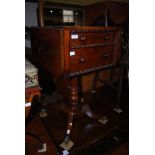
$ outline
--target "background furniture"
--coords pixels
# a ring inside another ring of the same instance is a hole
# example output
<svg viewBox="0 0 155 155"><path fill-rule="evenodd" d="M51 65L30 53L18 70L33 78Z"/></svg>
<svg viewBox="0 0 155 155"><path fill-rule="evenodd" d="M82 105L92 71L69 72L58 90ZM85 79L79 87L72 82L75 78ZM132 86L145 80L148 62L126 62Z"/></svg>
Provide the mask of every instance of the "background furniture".
<svg viewBox="0 0 155 155"><path fill-rule="evenodd" d="M41 94L41 89L38 82L38 72L37 68L33 65L26 59L25 64L25 119L26 127L33 118L34 116L33 109L34 111L37 109L34 109L36 103L35 102ZM25 137L25 138L30 136L32 138L38 141L38 150L35 151L38 152L36 151L42 152L42 150L47 150L44 148L46 144L42 142L42 141L38 135L31 132L32 131L27 132L26 130Z"/></svg>
<svg viewBox="0 0 155 155"><path fill-rule="evenodd" d="M25 111L25 119L28 117L31 109L31 104L34 97L35 96L40 96L41 95L41 91L40 93L41 89L38 85L37 87L27 88L25 88L25 104L26 102Z"/></svg>
<svg viewBox="0 0 155 155"><path fill-rule="evenodd" d="M27 59L25 59L25 117L26 119L29 115L31 108L31 103L33 100L33 98L41 95L41 87L39 86L38 77L38 69Z"/></svg>

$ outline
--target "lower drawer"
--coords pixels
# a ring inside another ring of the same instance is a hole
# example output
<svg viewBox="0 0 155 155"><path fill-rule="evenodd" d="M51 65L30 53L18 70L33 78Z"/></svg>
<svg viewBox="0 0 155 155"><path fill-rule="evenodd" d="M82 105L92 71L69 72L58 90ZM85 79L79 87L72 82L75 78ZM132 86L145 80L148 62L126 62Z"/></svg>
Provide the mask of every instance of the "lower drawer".
<svg viewBox="0 0 155 155"><path fill-rule="evenodd" d="M72 49L72 51L70 53L70 72L76 72L81 71L87 69L88 69L105 65L108 65L113 64L114 48L113 46L102 46L98 47L92 47L86 48Z"/></svg>

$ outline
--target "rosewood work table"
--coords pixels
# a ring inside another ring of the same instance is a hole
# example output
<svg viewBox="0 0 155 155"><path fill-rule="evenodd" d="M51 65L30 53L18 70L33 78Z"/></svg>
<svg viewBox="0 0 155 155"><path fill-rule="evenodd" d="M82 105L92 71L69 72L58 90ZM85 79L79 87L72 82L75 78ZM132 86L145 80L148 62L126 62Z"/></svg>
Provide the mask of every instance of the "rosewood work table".
<svg viewBox="0 0 155 155"><path fill-rule="evenodd" d="M91 73L110 68L116 66L118 62L120 57L121 41L121 28L113 27L101 27L73 26L67 27L32 27L31 32L31 42L32 52L34 56L35 63L40 66L47 70L51 74L57 88L63 95L69 99L70 107L68 114L68 121L67 125L65 138L64 142L66 145L69 143L73 122L73 118L76 112L77 106L79 104L81 104L81 83L80 76ZM101 117L92 112L89 106L84 104L82 110L90 117L95 119L99 119Z"/></svg>

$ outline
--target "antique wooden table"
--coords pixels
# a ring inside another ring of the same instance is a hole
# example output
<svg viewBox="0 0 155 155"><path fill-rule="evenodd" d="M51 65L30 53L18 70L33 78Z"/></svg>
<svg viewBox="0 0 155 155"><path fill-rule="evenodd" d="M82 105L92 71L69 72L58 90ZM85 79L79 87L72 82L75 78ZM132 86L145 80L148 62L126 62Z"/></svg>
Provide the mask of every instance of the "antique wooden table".
<svg viewBox="0 0 155 155"><path fill-rule="evenodd" d="M65 138L66 145L69 141L73 123L73 118L77 109L77 105L80 101L79 96L79 88L81 88L80 82L79 78L83 75L102 70L116 66L118 62L120 57L121 41L121 28L113 27L101 27L74 26L70 27L32 27L31 32L31 46L35 61L36 64L42 67L52 74L53 81L54 81L57 88L64 96L69 98L70 102L70 109L68 113L68 120ZM85 105L83 102L84 111L88 116L99 120L99 116L93 113L88 105Z"/></svg>

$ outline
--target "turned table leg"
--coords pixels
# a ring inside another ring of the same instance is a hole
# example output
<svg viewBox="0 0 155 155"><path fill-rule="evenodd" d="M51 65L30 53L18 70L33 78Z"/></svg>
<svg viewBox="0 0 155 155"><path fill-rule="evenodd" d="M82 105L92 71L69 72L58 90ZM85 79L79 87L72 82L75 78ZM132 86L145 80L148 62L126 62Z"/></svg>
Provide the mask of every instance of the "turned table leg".
<svg viewBox="0 0 155 155"><path fill-rule="evenodd" d="M77 107L78 101L78 87L76 79L75 80L71 80L70 82L70 86L68 87L69 89L69 95L70 109L68 115L67 129L66 130L64 141L60 146L61 146L65 149L68 150L73 146L73 142L70 140L71 130L72 132L73 120Z"/></svg>
<svg viewBox="0 0 155 155"><path fill-rule="evenodd" d="M65 142L69 142L68 141L70 137L70 133L72 129L73 122L73 118L75 114L76 108L77 110L78 96L78 89L73 87L71 87L69 88L70 94L70 103L71 105L70 110L68 116L67 131L66 130Z"/></svg>

